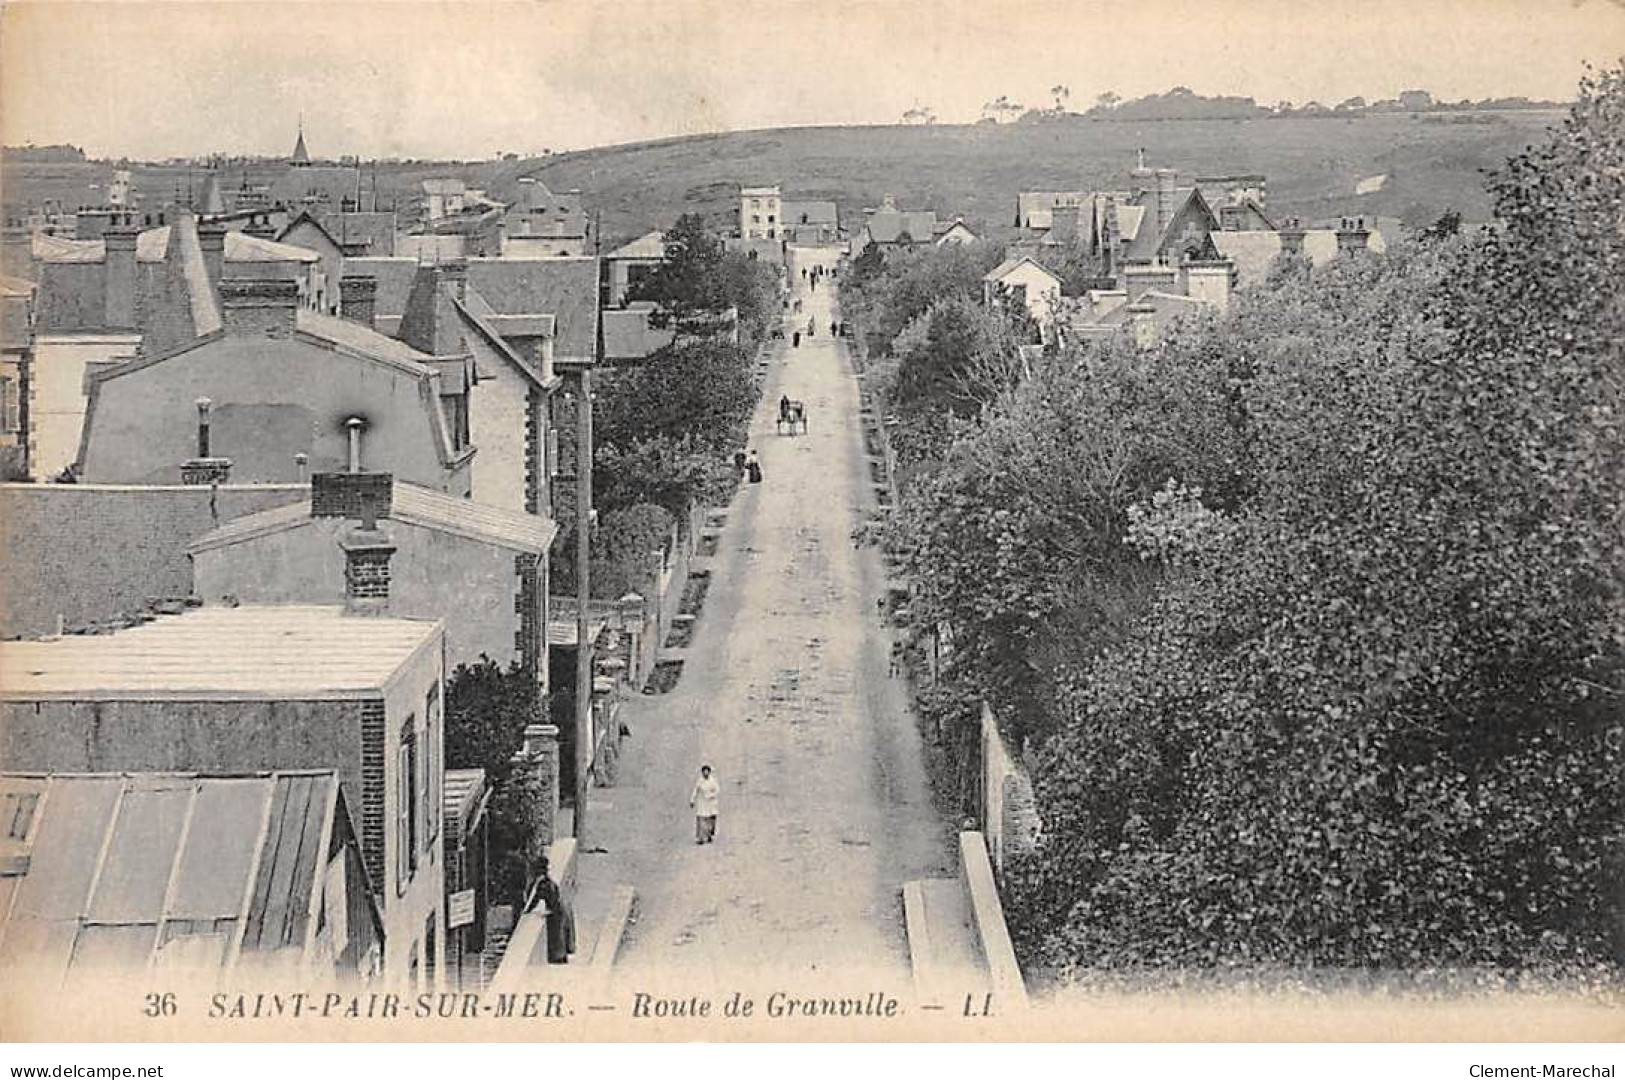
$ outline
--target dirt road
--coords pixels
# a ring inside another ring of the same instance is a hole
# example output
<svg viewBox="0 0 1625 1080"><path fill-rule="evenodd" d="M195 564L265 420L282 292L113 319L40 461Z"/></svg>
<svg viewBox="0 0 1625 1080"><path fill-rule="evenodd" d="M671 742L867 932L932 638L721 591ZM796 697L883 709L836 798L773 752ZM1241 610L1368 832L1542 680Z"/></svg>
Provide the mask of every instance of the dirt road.
<svg viewBox="0 0 1625 1080"><path fill-rule="evenodd" d="M786 341L769 374L751 433L766 480L743 488L733 503L713 562L710 588L678 687L668 695L630 700L623 714L634 733L624 745L618 785L597 792L587 844L607 851L586 857L583 872L631 883L637 889L638 916L616 969L629 978L669 972L686 980L774 974L848 976L862 971L904 984L908 972L899 893L906 879L952 872L949 835L932 808L917 734L907 713L901 680L889 677L889 631L876 616L882 574L875 552L855 549L849 535L873 502L859 426L858 387L843 346L828 335L832 309L829 278L810 292L797 271L812 260L805 255L792 266L802 310L787 323ZM716 843L696 846L688 796L701 762L711 764L722 787ZM774 433L780 393L807 403L809 432L793 437ZM799 349L788 342L791 328L804 332Z"/></svg>

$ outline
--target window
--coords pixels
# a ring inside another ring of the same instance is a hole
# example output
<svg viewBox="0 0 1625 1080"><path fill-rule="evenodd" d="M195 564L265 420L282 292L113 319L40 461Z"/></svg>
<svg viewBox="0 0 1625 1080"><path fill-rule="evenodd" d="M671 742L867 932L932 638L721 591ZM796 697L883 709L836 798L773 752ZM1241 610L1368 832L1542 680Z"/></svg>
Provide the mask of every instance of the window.
<svg viewBox="0 0 1625 1080"><path fill-rule="evenodd" d="M774 214L770 214L766 217L769 224L774 223L776 219Z"/></svg>
<svg viewBox="0 0 1625 1080"><path fill-rule="evenodd" d="M440 711L440 687L437 682L429 691L426 701L425 754L425 781L423 795L425 828L424 833L425 849L430 852L438 834L441 793L443 786L441 754Z"/></svg>
<svg viewBox="0 0 1625 1080"><path fill-rule="evenodd" d="M39 800L39 794L35 792L10 792L0 795L0 827L5 830L3 835L5 839L23 842L27 842Z"/></svg>
<svg viewBox="0 0 1625 1080"><path fill-rule="evenodd" d="M398 892L404 894L405 888L417 866L418 755L414 727L416 717L409 717L402 732L398 754L397 817L397 878Z"/></svg>
<svg viewBox="0 0 1625 1080"><path fill-rule="evenodd" d="M0 377L0 432L9 434L17 432L19 427L18 388L9 377Z"/></svg>

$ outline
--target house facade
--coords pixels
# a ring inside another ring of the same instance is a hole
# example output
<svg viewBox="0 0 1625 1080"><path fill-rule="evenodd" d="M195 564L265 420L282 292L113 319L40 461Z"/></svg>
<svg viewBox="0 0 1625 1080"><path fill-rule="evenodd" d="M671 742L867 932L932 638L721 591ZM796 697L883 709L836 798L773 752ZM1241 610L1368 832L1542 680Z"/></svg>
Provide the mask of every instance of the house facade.
<svg viewBox="0 0 1625 1080"><path fill-rule="evenodd" d="M742 187L740 192L739 235L743 240L777 240L783 237L783 199L779 185Z"/></svg>
<svg viewBox="0 0 1625 1080"><path fill-rule="evenodd" d="M338 474L316 475L308 497L294 503L238 517L198 537L188 547L193 569L193 594L209 605L231 599L244 604L332 604L342 602L346 593L345 565L332 556L360 505L349 489L372 492L378 501L375 510L395 549L390 564L390 610L401 617L444 620L447 666L476 665L486 655L504 666L514 662L535 674L540 694L547 693L546 643L548 554L558 527L547 517L458 498L410 484L394 482L388 474Z"/></svg>
<svg viewBox="0 0 1625 1080"><path fill-rule="evenodd" d="M93 374L78 463L84 478L90 482L139 484L231 479L241 482L302 482L315 472L379 466L406 480L457 495L468 495L473 447L456 442L441 405L440 375L431 358L360 324L302 308L293 281L223 281L220 329L170 353L133 360Z"/></svg>
<svg viewBox="0 0 1625 1080"><path fill-rule="evenodd" d="M347 806L356 810L365 875L382 918L384 976L399 985L430 985L444 966L443 860L440 844L444 632L439 623L372 614L387 602L387 554L378 577L380 544L360 529L345 537L350 549L332 555L350 561L354 588L347 607L282 606L206 608L110 633L36 641L0 642L0 770L15 772L241 772L247 770L333 770Z"/></svg>

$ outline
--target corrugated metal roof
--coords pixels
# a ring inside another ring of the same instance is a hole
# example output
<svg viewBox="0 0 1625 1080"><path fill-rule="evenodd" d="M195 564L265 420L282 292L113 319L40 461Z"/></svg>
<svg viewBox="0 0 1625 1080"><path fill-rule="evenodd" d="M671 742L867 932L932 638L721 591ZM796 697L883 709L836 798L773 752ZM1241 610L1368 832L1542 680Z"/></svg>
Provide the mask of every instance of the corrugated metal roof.
<svg viewBox="0 0 1625 1080"><path fill-rule="evenodd" d="M484 768L468 769L448 769L444 772L442 805L445 819L460 832L466 831L468 822L476 812L487 791L487 782Z"/></svg>
<svg viewBox="0 0 1625 1080"><path fill-rule="evenodd" d="M399 481L393 485L392 505L387 518L532 554L546 553L558 532L557 524L549 518L464 499ZM237 518L199 537L187 547L190 554L240 543L292 528L308 525L312 520L309 498L301 501Z"/></svg>
<svg viewBox="0 0 1625 1080"><path fill-rule="evenodd" d="M286 771L233 776L158 773L21 775L0 773L0 806L32 800L33 816L21 835L0 840L0 852L8 856L3 881L14 902L0 906L0 964L46 977L89 976L106 969L139 970L147 965L219 967L232 953L230 943L240 938L244 953L286 950L301 956L331 841L329 810L340 812L337 774L332 771Z"/></svg>
<svg viewBox="0 0 1625 1080"><path fill-rule="evenodd" d="M204 608L107 634L64 637L56 640L0 642L0 700L149 700L340 699L376 697L418 649L440 636L440 622L402 618L346 615L341 607L278 605Z"/></svg>

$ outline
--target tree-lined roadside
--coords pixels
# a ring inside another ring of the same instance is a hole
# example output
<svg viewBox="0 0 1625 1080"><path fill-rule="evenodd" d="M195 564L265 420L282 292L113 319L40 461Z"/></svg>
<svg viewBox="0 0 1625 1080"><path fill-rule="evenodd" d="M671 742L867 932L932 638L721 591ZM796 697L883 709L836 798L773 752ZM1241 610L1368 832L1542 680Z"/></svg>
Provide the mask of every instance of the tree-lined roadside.
<svg viewBox="0 0 1625 1080"><path fill-rule="evenodd" d="M916 624L952 626L955 648L947 675L920 704L972 755L974 700L992 700L1008 734L1031 749L1044 835L1006 877L1012 927L1028 965L1070 982L1145 970L1444 971L1482 977L1617 976L1623 942L1617 916L1625 820L1620 780L1625 651L1625 312L1616 282L1625 276L1625 84L1618 69L1588 80L1566 126L1490 178L1499 223L1482 236L1433 235L1379 257L1345 258L1318 270L1290 261L1222 318L1185 323L1149 351L1116 344L1048 357L1012 389L991 380L965 397L964 370L997 371L1009 351L995 331L951 334L963 297L917 306L912 284L936 280L962 292L970 272L950 262L886 264L858 287L872 357L896 371L883 384L902 431L904 497L886 541L910 566Z"/></svg>

